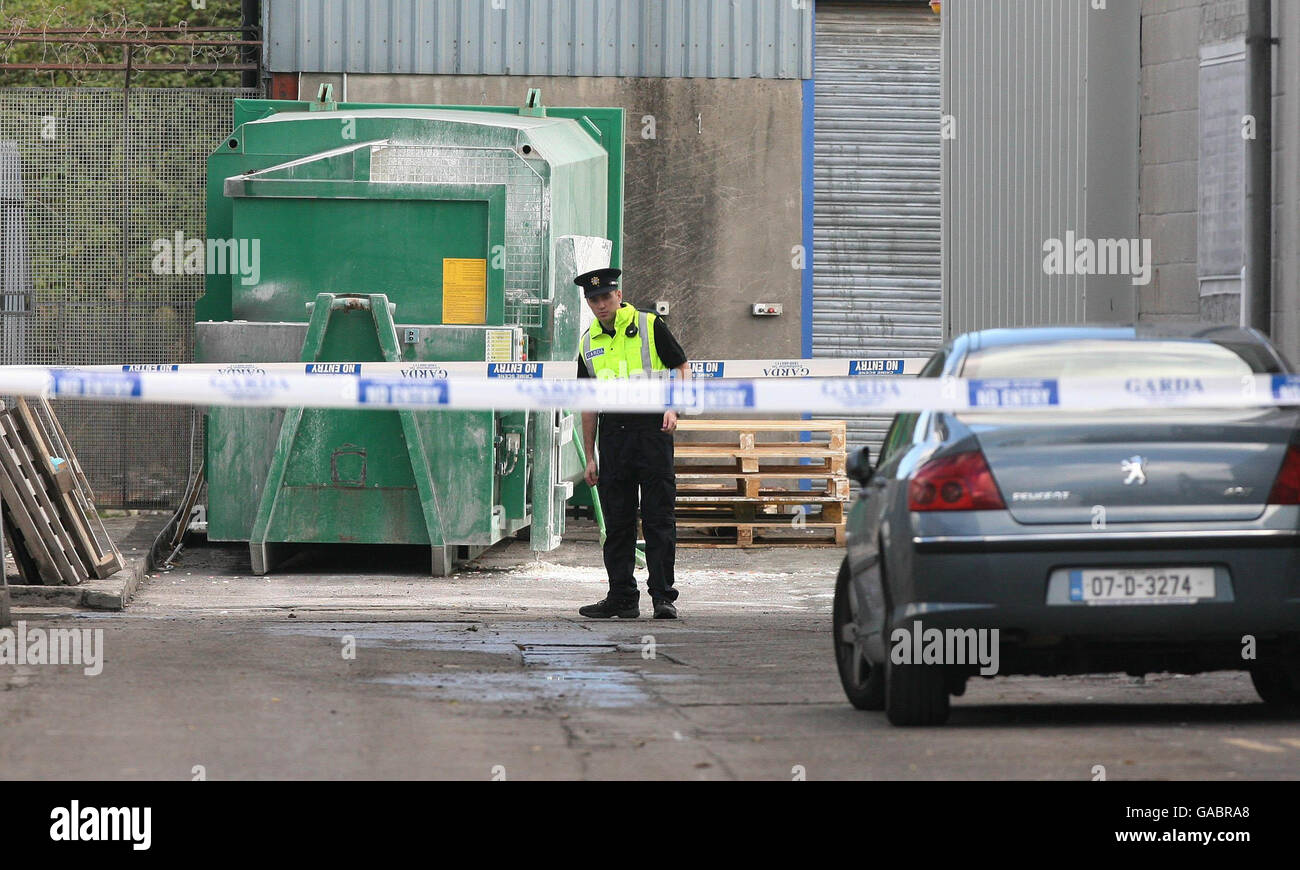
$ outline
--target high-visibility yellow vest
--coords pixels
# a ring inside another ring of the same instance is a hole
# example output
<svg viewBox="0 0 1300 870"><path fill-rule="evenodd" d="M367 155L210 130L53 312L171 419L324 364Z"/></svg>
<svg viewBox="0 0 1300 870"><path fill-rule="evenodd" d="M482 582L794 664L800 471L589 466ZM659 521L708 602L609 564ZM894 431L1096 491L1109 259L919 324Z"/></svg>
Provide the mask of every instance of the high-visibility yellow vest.
<svg viewBox="0 0 1300 870"><path fill-rule="evenodd" d="M590 374L598 379L650 377L655 378L667 378L672 373L659 358L654 345L654 324L656 315L638 310L628 303L623 303L616 315L613 335L604 332L598 319L593 321L582 342L582 358ZM634 335L628 336L629 327L635 325Z"/></svg>

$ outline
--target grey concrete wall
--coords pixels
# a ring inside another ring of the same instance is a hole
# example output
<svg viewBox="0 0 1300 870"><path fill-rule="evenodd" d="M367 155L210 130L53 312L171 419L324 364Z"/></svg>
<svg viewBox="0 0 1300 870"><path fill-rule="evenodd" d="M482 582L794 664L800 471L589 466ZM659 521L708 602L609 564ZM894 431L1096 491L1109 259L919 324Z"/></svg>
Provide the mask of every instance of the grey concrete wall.
<svg viewBox="0 0 1300 870"><path fill-rule="evenodd" d="M1142 0L1139 213L1139 236L1152 239L1153 274L1150 284L1139 288L1138 315L1141 321L1199 321L1201 317L1197 271L1198 70L1201 23L1201 0Z"/></svg>
<svg viewBox="0 0 1300 870"><path fill-rule="evenodd" d="M801 273L792 267L792 246L802 244L801 143L802 100L800 80L348 75L345 98L354 102L519 105L530 87L540 87L546 104L560 106L621 106L627 110L623 259L625 300L652 311L656 299L670 302L669 323L691 358L800 357ZM321 81L334 81L336 100L344 97L342 76L302 75L299 96L310 99ZM753 317L752 302L781 302L786 313L779 317ZM642 138L645 115L654 116L655 138Z"/></svg>
<svg viewBox="0 0 1300 870"><path fill-rule="evenodd" d="M1199 34L1202 45L1225 41L1246 33L1247 15L1246 0L1198 0L1201 12Z"/></svg>
<svg viewBox="0 0 1300 870"><path fill-rule="evenodd" d="M1244 37L1247 25L1246 0L1200 0L1199 45L1212 45ZM1240 293L1209 293L1199 297L1199 311L1201 320L1234 324L1240 323L1242 315L1242 301Z"/></svg>
<svg viewBox="0 0 1300 870"><path fill-rule="evenodd" d="M1151 238L1155 265L1153 281L1139 296L1140 320L1239 322L1241 301L1234 294L1200 298L1197 283L1198 61L1200 47L1243 36L1246 29L1246 0L1142 0L1142 64L1140 220L1141 236ZM1300 3L1275 0L1273 7L1273 33L1281 41L1274 51L1273 162L1273 340L1292 361L1300 360L1300 51Z"/></svg>
<svg viewBox="0 0 1300 870"><path fill-rule="evenodd" d="M1274 74L1273 135L1274 155L1273 184L1274 206L1273 339L1293 363L1300 364L1300 3L1283 1L1274 3L1273 31L1280 41L1274 53Z"/></svg>

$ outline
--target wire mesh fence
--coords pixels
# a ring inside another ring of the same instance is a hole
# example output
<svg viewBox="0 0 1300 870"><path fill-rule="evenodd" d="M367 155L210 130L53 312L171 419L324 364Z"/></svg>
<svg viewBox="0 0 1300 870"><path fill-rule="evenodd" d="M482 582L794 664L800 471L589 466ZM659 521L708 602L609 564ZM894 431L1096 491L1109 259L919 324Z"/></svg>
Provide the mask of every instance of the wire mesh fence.
<svg viewBox="0 0 1300 870"><path fill-rule="evenodd" d="M509 148L404 145L376 146L371 163L372 180L386 182L505 184L509 203L505 223L505 321L510 324L537 328L543 324L543 299L550 291L545 285L545 250L550 212L550 187L526 160Z"/></svg>
<svg viewBox="0 0 1300 870"><path fill-rule="evenodd" d="M203 275L152 269L158 240L205 238L206 157L232 128L234 98L261 96L255 89L0 88L0 363L49 365L184 362L192 360L194 303L203 291ZM139 407L79 401L58 404L57 411L102 507L139 508L174 507L201 449L196 413L188 406Z"/></svg>

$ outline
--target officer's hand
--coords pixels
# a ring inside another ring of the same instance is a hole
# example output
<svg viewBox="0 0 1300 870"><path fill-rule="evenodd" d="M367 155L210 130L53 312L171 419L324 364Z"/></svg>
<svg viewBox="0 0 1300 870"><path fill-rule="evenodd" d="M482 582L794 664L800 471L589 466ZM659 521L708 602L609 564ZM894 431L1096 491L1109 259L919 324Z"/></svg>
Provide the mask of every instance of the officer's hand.
<svg viewBox="0 0 1300 870"><path fill-rule="evenodd" d="M586 467L585 476L585 480L588 486L595 486L598 481L598 473L596 459L589 459Z"/></svg>
<svg viewBox="0 0 1300 870"><path fill-rule="evenodd" d="M668 433L674 432L677 426L678 416L676 411L667 410L664 415L661 431Z"/></svg>

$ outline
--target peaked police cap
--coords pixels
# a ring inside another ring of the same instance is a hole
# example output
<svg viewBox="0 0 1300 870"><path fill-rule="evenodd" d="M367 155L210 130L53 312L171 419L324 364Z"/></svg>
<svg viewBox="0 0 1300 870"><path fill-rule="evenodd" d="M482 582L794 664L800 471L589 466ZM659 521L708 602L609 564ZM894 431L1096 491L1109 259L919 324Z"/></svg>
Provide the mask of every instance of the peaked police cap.
<svg viewBox="0 0 1300 870"><path fill-rule="evenodd" d="M622 270L614 268L601 268L581 274L574 279L574 283L583 288L584 295L588 298L610 292L618 288L618 280Z"/></svg>

